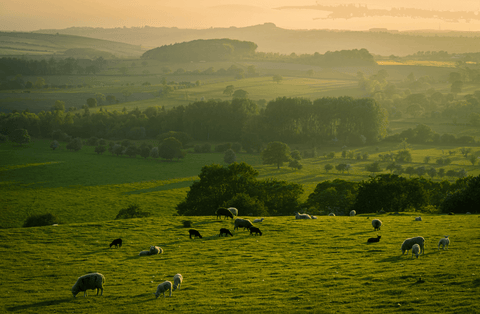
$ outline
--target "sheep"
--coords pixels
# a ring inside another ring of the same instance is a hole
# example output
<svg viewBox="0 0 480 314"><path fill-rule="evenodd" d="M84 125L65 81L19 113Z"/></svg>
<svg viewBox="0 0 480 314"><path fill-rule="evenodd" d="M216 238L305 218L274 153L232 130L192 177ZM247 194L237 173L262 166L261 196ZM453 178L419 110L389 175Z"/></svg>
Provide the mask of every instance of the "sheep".
<svg viewBox="0 0 480 314"><path fill-rule="evenodd" d="M356 215L356 211L355 210L351 210L349 215L351 216L355 216Z"/></svg>
<svg viewBox="0 0 480 314"><path fill-rule="evenodd" d="M121 247L122 245L122 239L118 238L118 239L113 240L110 245L110 249L114 244L116 249L118 247L116 246Z"/></svg>
<svg viewBox="0 0 480 314"><path fill-rule="evenodd" d="M149 251L150 253L150 255L162 254L163 253L163 249L157 246L151 246Z"/></svg>
<svg viewBox="0 0 480 314"><path fill-rule="evenodd" d="M329 213L328 216L335 216L335 214L333 213Z"/></svg>
<svg viewBox="0 0 480 314"><path fill-rule="evenodd" d="M319 219L315 216L311 216L312 219Z"/></svg>
<svg viewBox="0 0 480 314"><path fill-rule="evenodd" d="M420 244L414 244L412 247L412 259L414 254L415 255L417 259L418 257L421 249L419 245Z"/></svg>
<svg viewBox="0 0 480 314"><path fill-rule="evenodd" d="M192 229L189 230L189 235L190 239L192 239L192 235L195 237L193 238L199 237L201 239L202 237L199 232L199 231Z"/></svg>
<svg viewBox="0 0 480 314"><path fill-rule="evenodd" d="M229 207L228 209L233 215L234 216L238 216L238 209L233 207Z"/></svg>
<svg viewBox="0 0 480 314"><path fill-rule="evenodd" d="M373 226L375 231L379 231L381 226L382 226L382 221L378 219L373 219L372 222L372 226Z"/></svg>
<svg viewBox="0 0 480 314"><path fill-rule="evenodd" d="M256 219L252 222L255 223L259 223L263 222L264 218L260 218L262 219Z"/></svg>
<svg viewBox="0 0 480 314"><path fill-rule="evenodd" d="M233 235L229 230L225 228L221 228L220 231L220 232L219 236L223 236L221 235L225 234L225 236L231 235L233 238Z"/></svg>
<svg viewBox="0 0 480 314"><path fill-rule="evenodd" d="M165 297L165 293L166 291L170 291L170 298L172 295L172 283L169 281L165 281L157 286L157 291L154 293L157 299L162 292L163 294L164 298Z"/></svg>
<svg viewBox="0 0 480 314"><path fill-rule="evenodd" d="M238 230L239 227L243 227L245 231L245 229L249 229L254 226L253 225L251 221L247 219L236 218L234 224L234 230Z"/></svg>
<svg viewBox="0 0 480 314"><path fill-rule="evenodd" d="M419 236L412 238L405 239L401 246L402 254L402 255L410 250L414 244L418 244L420 247L420 254L423 254L424 252L424 246L425 240L423 237Z"/></svg>
<svg viewBox="0 0 480 314"><path fill-rule="evenodd" d="M419 217L415 217L415 221L422 221L422 219L420 215Z"/></svg>
<svg viewBox="0 0 480 314"><path fill-rule="evenodd" d="M250 235L254 235L252 234L255 233L256 237L259 233L261 237L262 233L259 228L255 227L251 226L253 227L250 227Z"/></svg>
<svg viewBox="0 0 480 314"><path fill-rule="evenodd" d="M301 214L297 212L296 211L295 218L298 219L311 219L311 216L307 214Z"/></svg>
<svg viewBox="0 0 480 314"><path fill-rule="evenodd" d="M147 256L151 255L150 251L141 251L140 253L139 251L139 256Z"/></svg>
<svg viewBox="0 0 480 314"><path fill-rule="evenodd" d="M84 297L87 297L87 289L97 290L97 297L100 289L101 291L101 295L103 295L103 285L105 282L105 278L103 274L97 273L91 273L82 276L78 278L76 282L72 288L72 293L74 298L80 291L84 291Z"/></svg>
<svg viewBox="0 0 480 314"><path fill-rule="evenodd" d="M182 284L183 280L183 276L179 273L177 273L174 277L173 291L175 291L177 288L180 289L180 285Z"/></svg>
<svg viewBox="0 0 480 314"><path fill-rule="evenodd" d="M367 243L379 242L381 237L382 236L378 236L377 234L377 238L369 238L367 241Z"/></svg>
<svg viewBox="0 0 480 314"><path fill-rule="evenodd" d="M220 216L224 216L226 220L229 217L233 219L234 217L230 210L229 210L226 208L220 207L215 213L217 216L217 220Z"/></svg>
<svg viewBox="0 0 480 314"><path fill-rule="evenodd" d="M440 245L442 245L443 250L445 250L445 246L448 251L448 246L450 242L449 238L448 237L450 236L446 235L445 237L439 240L438 245L438 250L440 250Z"/></svg>

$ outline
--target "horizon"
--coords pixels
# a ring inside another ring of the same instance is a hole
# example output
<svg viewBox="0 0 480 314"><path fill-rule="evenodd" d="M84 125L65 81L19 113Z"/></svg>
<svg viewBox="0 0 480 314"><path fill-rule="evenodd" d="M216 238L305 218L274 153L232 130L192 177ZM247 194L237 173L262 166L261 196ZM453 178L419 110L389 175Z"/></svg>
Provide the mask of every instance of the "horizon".
<svg viewBox="0 0 480 314"><path fill-rule="evenodd" d="M133 4L127 0L106 0L99 3L92 0L72 0L68 3L58 0L48 0L32 5L31 0L18 0L14 2L0 4L0 31L29 32L50 29L62 29L78 27L109 28L176 27L180 29L239 28L272 23L279 28L297 30L354 30L363 31L375 28L403 31L422 30L476 32L480 31L480 2L476 0L461 0L454 3L447 1L435 1L429 0L419 3L412 0L387 2L378 0L370 0L360 3L344 0L327 1L303 0L294 1L288 0L243 0L208 0L200 2L189 0L179 0L172 4L164 0L141 0Z"/></svg>

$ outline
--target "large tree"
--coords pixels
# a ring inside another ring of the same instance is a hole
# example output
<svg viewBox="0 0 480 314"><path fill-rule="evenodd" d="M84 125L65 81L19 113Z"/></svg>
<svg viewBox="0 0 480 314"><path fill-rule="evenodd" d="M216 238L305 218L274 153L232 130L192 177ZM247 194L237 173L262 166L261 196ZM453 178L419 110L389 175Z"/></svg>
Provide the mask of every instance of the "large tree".
<svg viewBox="0 0 480 314"><path fill-rule="evenodd" d="M288 162L291 159L290 154L290 149L287 144L280 142L269 142L266 149L262 151L261 155L263 164L272 164L276 165L278 170L282 166L284 162Z"/></svg>
<svg viewBox="0 0 480 314"><path fill-rule="evenodd" d="M9 134L9 137L10 141L14 142L20 145L25 144L30 142L30 137L27 130L25 129L15 129L14 131Z"/></svg>
<svg viewBox="0 0 480 314"><path fill-rule="evenodd" d="M159 149L159 153L160 157L165 158L163 159L171 160L174 158L182 158L182 143L174 137L170 137L163 140L161 144Z"/></svg>

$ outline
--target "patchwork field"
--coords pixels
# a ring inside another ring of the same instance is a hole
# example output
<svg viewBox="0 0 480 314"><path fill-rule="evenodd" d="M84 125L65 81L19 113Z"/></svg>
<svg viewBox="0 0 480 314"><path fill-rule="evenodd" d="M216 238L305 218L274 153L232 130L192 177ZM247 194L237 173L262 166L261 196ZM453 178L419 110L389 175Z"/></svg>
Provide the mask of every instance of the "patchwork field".
<svg viewBox="0 0 480 314"><path fill-rule="evenodd" d="M353 217L334 217L322 216L315 220L296 220L292 217L267 217L263 223L256 224L263 232L263 236L252 236L245 230L234 231L231 220L217 220L213 217L160 217L41 227L4 229L0 230L0 266L2 303L0 311L7 313L49 313L94 312L122 313L147 312L218 313L254 311L260 313L388 313L396 312L440 313L478 313L480 285L479 267L480 249L480 218L476 215L423 215L423 221L414 221L413 214L383 215L366 214ZM106 278L103 296L97 296L91 289L86 299L81 292L75 299L70 290L78 277L91 272L101 272ZM401 256L400 246L404 239L422 235L426 240L425 254L412 259L411 253ZM154 293L158 284L166 280L172 281L175 273L181 273L184 279L181 289L174 292L172 297L155 299ZM182 226L183 220L190 220L204 238L189 240L187 229ZM165 252L161 255L138 257L139 251L148 249L152 245L161 246ZM437 250L437 242L445 235L450 235L451 242L448 250ZM235 236L226 238L217 237L220 227L229 228ZM380 218L384 224L380 231L374 231L370 221L374 218ZM123 246L118 249L107 247L117 237L123 238ZM367 238L382 235L381 242L366 244Z"/></svg>

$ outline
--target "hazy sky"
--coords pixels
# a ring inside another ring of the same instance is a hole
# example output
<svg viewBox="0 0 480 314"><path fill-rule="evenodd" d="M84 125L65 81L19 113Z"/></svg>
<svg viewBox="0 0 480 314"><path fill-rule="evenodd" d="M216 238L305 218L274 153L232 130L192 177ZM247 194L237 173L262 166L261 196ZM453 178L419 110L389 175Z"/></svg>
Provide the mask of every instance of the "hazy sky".
<svg viewBox="0 0 480 314"><path fill-rule="evenodd" d="M327 16L328 12L315 10L299 9L277 10L283 6L311 6L317 3L324 5L333 5L355 3L365 5L370 9L411 8L459 11L471 11L478 12L480 8L480 0L425 0L421 1L415 0L390 1L386 0L366 0L359 2L343 0L220 0L106 0L1 0L0 5L0 31L28 31L53 28L59 29L77 26L104 27L104 28L121 27L163 26L168 27L192 28L227 27L233 26L241 27L271 22L282 28L295 29L345 29L362 30L378 27L401 30L416 29L443 29L480 31L480 21L464 22L445 22L438 19L424 19L381 17L377 18L327 19L320 19Z"/></svg>

